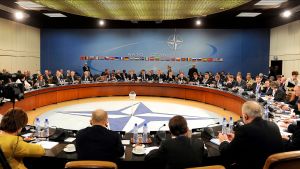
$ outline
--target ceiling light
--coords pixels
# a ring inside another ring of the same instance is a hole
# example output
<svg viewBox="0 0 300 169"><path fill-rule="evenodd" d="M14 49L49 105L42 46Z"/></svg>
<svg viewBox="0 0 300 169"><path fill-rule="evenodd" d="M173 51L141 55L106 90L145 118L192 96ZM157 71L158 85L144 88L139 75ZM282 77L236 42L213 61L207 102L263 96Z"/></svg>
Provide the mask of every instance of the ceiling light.
<svg viewBox="0 0 300 169"><path fill-rule="evenodd" d="M195 24L197 25L195 26L200 26L202 24L201 20L197 19L199 20L196 20Z"/></svg>
<svg viewBox="0 0 300 169"><path fill-rule="evenodd" d="M42 13L45 15L49 17L68 17L66 15L59 13Z"/></svg>
<svg viewBox="0 0 300 169"><path fill-rule="evenodd" d="M99 24L100 26L104 26L105 25L105 21L103 20L99 20Z"/></svg>
<svg viewBox="0 0 300 169"><path fill-rule="evenodd" d="M20 11L16 11L14 15L17 20L22 20L24 17L24 13Z"/></svg>
<svg viewBox="0 0 300 169"><path fill-rule="evenodd" d="M292 14L292 12L288 10L284 11L281 15L283 15L281 16L287 18L291 16Z"/></svg>
<svg viewBox="0 0 300 169"><path fill-rule="evenodd" d="M250 12L242 12L235 17L255 17L261 14L262 13Z"/></svg>
<svg viewBox="0 0 300 169"><path fill-rule="evenodd" d="M284 2L289 1L287 0L262 0L260 1L254 5L265 6L274 6L279 5Z"/></svg>
<svg viewBox="0 0 300 169"><path fill-rule="evenodd" d="M44 6L37 3L36 3L29 1L19 1L14 3L18 4L20 7L21 7L25 9L35 10L40 8L44 8Z"/></svg>

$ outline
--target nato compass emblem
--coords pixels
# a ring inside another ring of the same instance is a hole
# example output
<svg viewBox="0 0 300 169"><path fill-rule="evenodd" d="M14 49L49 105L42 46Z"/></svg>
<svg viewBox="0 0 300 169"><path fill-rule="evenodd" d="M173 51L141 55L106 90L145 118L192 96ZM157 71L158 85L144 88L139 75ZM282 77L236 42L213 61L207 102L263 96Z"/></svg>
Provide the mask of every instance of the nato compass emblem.
<svg viewBox="0 0 300 169"><path fill-rule="evenodd" d="M176 30L173 35L169 36L167 43L169 47L175 51L177 50L179 46L183 43L183 40L176 34Z"/></svg>

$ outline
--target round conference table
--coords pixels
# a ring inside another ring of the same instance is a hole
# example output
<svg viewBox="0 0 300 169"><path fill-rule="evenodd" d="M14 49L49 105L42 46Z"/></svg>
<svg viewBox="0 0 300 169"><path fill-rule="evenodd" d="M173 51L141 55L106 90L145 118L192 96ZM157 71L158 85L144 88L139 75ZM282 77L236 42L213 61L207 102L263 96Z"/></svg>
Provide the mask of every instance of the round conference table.
<svg viewBox="0 0 300 169"><path fill-rule="evenodd" d="M241 106L247 99L238 94L214 88L192 85L186 85L159 83L142 83L120 82L114 83L100 83L78 84L60 86L43 88L26 92L23 100L16 102L16 107L20 107L27 111L36 109L40 107L71 100L95 97L124 96L128 96L131 91L135 91L137 96L143 96L166 97L193 100L220 107L224 109L235 113L241 116ZM69 154L62 151L62 149L69 143L61 143L50 150L47 150L45 155L42 159L28 158L24 160L33 168L38 168L42 166L47 167L43 164L49 164L49 168L63 168L63 166L67 161L76 160L77 156L76 154ZM136 156L131 153L132 146L127 146L125 153L125 157L119 165L123 166L120 168L139 168L146 164L143 161L144 156ZM208 141L206 145L208 149L208 154L210 159L208 164L212 164L219 163L219 157L218 146ZM7 110L12 107L12 103L6 103L0 107L0 114L4 114ZM129 137L130 139L130 132L125 137Z"/></svg>
<svg viewBox="0 0 300 169"><path fill-rule="evenodd" d="M128 96L129 92L135 91L137 96L143 96L166 97L184 99L197 101L209 104L220 107L226 110L236 113L237 115L241 115L241 108L242 104L246 101L246 98L228 91L221 90L213 88L206 87L193 85L184 85L165 83L141 83L119 82L114 83L98 83L80 84L51 87L43 88L26 92L23 100L16 102L16 107L22 108L26 111L34 110L37 108L41 107L66 101L87 98L95 97L114 96ZM12 107L12 103L6 103L2 106L0 106L0 114L4 114L8 109Z"/></svg>

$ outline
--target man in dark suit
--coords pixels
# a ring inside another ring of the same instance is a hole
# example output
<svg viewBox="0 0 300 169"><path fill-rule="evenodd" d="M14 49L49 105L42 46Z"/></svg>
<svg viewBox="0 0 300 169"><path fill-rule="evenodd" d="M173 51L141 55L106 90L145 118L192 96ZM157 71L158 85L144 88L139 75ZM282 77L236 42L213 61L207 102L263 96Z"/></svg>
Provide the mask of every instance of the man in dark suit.
<svg viewBox="0 0 300 169"><path fill-rule="evenodd" d="M209 85L213 83L212 79L210 77L208 72L205 72L204 79L203 77L202 84L204 84Z"/></svg>
<svg viewBox="0 0 300 169"><path fill-rule="evenodd" d="M260 76L256 76L255 83L252 84L251 89L253 92L254 93L261 93L261 89L263 85L261 81L262 81L262 80Z"/></svg>
<svg viewBox="0 0 300 169"><path fill-rule="evenodd" d="M278 127L275 123L261 119L263 109L257 102L253 101L248 101L243 104L242 109L242 113L243 121L245 124L237 129L233 135L233 133L225 134L219 133L219 139L221 143L219 149L223 157L231 164L235 163L237 165L233 168L246 169L262 169L266 159L272 154L282 152L283 150L283 145L281 135Z"/></svg>
<svg viewBox="0 0 300 169"><path fill-rule="evenodd" d="M279 88L279 83L277 81L273 81L272 83L271 81L272 95L274 98L273 100L281 102L285 100L286 94L283 90Z"/></svg>
<svg viewBox="0 0 300 169"><path fill-rule="evenodd" d="M262 92L264 94L268 96L272 95L273 91L270 85L270 80L267 79L264 84L264 86Z"/></svg>
<svg viewBox="0 0 300 169"><path fill-rule="evenodd" d="M196 72L198 75L198 71L195 64L193 64L192 68L189 69L188 74L189 78L192 79L193 77L194 72Z"/></svg>
<svg viewBox="0 0 300 169"><path fill-rule="evenodd" d="M282 137L284 141L284 145L285 151L293 151L300 150L300 119L286 119L284 122L286 123L280 126L286 128L289 133L292 133L292 135L291 137L285 136Z"/></svg>
<svg viewBox="0 0 300 169"><path fill-rule="evenodd" d="M169 127L171 134L176 138L169 139L164 142L160 145L159 149L153 150L145 157L145 161L151 164L157 164L156 169L158 166L162 166L162 162L166 167L168 169L180 169L199 166L203 163L203 159L207 154L206 149L205 151L203 142L199 139L191 139L191 134L188 130L187 123L184 117L177 115L170 119L169 123Z"/></svg>
<svg viewBox="0 0 300 169"><path fill-rule="evenodd" d="M75 71L71 71L69 76L67 76L67 82L71 84L79 83L78 77L75 75Z"/></svg>
<svg viewBox="0 0 300 169"><path fill-rule="evenodd" d="M118 133L107 129L108 123L108 117L107 113L103 110L94 110L90 123L91 123L92 127L88 127L79 131L76 137L76 149L78 156L78 160L97 160L112 161L114 162L124 155L124 148L121 142L121 139Z"/></svg>
<svg viewBox="0 0 300 169"><path fill-rule="evenodd" d="M53 84L60 85L62 84L61 74L60 70L57 70L56 73L57 74L53 77L52 82Z"/></svg>
<svg viewBox="0 0 300 169"><path fill-rule="evenodd" d="M145 69L141 70L139 77L141 80L142 81L147 81L148 79L148 75L147 75L145 70L143 70Z"/></svg>
<svg viewBox="0 0 300 169"><path fill-rule="evenodd" d="M236 78L236 82L234 83L234 87L239 87L243 89L246 89L247 87L246 81L242 79L242 76L241 75L237 75Z"/></svg>
<svg viewBox="0 0 300 169"><path fill-rule="evenodd" d="M90 72L90 67L86 64L88 63L84 63L84 65L82 68L84 73L86 71Z"/></svg>

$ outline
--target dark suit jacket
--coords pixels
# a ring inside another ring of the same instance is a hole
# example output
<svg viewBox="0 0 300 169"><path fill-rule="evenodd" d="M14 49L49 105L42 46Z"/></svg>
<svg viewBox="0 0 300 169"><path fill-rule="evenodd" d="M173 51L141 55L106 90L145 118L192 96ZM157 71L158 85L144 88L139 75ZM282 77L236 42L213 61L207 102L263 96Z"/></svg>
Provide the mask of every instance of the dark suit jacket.
<svg viewBox="0 0 300 169"><path fill-rule="evenodd" d="M290 139L291 140L286 141L284 145L285 145L285 151L293 151L300 150L300 122L297 122L297 125L291 124L288 128L288 132L294 133L293 134Z"/></svg>
<svg viewBox="0 0 300 169"><path fill-rule="evenodd" d="M240 87L244 89L248 88L247 87L246 81L245 80L241 80L241 82L239 83L236 81L235 80L234 87Z"/></svg>
<svg viewBox="0 0 300 169"><path fill-rule="evenodd" d="M163 142L158 150L154 150L149 153L145 158L145 161L150 163L153 164L161 165L161 162L165 164L167 169L181 169L189 167L193 167L200 166L203 162L203 158L206 157L207 153L205 149L204 150L204 145L202 141L198 139L191 139L187 137L183 136L180 136L173 139L170 139Z"/></svg>
<svg viewBox="0 0 300 169"><path fill-rule="evenodd" d="M55 75L52 79L52 83L58 85L60 85L62 79L61 79L56 76Z"/></svg>
<svg viewBox="0 0 300 169"><path fill-rule="evenodd" d="M194 77L193 76L194 71L195 72L198 73L198 72L197 68L190 68L188 72L189 79L190 78Z"/></svg>
<svg viewBox="0 0 300 169"><path fill-rule="evenodd" d="M257 84L258 83L254 82L251 87L251 90L254 92L252 93L256 93L256 90ZM264 84L260 83L259 94L261 91L261 86Z"/></svg>
<svg viewBox="0 0 300 169"><path fill-rule="evenodd" d="M82 67L83 71L83 72L88 71L90 72L90 67L88 66L84 66Z"/></svg>
<svg viewBox="0 0 300 169"><path fill-rule="evenodd" d="M131 76L129 73L127 76L128 81L129 80L135 80L136 82L137 78L137 76L138 75L134 74Z"/></svg>
<svg viewBox="0 0 300 169"><path fill-rule="evenodd" d="M235 134L235 138L229 143L225 141L220 144L219 148L222 155L227 161L231 163L235 162L238 166L238 168L243 169L262 169L263 165L264 165L265 161L269 155L283 151L283 145L281 135L278 126L272 122L266 121L259 117L258 117L249 124L239 127Z"/></svg>
<svg viewBox="0 0 300 169"><path fill-rule="evenodd" d="M264 87L262 91L262 93L265 93L263 94L270 96L268 95L272 95L273 91L271 87L268 88Z"/></svg>
<svg viewBox="0 0 300 169"><path fill-rule="evenodd" d="M160 76L157 75L157 73L154 77L155 82L156 81L159 81L159 79L162 79L164 82L166 77L164 74L160 74Z"/></svg>
<svg viewBox="0 0 300 169"><path fill-rule="evenodd" d="M67 82L72 83L74 83L77 79L78 81L78 77L76 76L73 77L73 80L71 76L68 76L67 78Z"/></svg>
<svg viewBox="0 0 300 169"><path fill-rule="evenodd" d="M112 161L116 161L121 157L123 156L124 152L124 148L121 142L121 139L118 133L112 131L105 128L101 126L91 126L93 127L88 127L79 131L78 132L76 138L76 150L78 154L78 159L81 160L99 160Z"/></svg>
<svg viewBox="0 0 300 169"><path fill-rule="evenodd" d="M284 91L280 89L277 89L277 90L274 95L274 100L277 101L281 102L285 100L285 97L286 95Z"/></svg>

